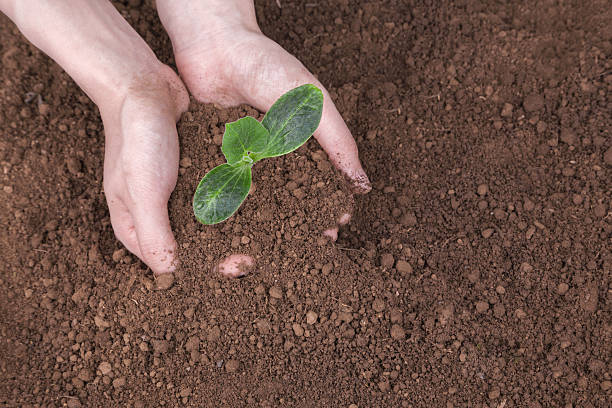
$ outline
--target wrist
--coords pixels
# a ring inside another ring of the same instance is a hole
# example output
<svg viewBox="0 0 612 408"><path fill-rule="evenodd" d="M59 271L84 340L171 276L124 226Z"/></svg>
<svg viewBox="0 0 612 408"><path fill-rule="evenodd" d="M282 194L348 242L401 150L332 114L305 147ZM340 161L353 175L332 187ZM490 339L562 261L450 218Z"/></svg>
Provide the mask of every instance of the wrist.
<svg viewBox="0 0 612 408"><path fill-rule="evenodd" d="M178 121L180 115L188 109L189 101L189 95L183 83L176 73L168 66L158 62L155 69L147 72L142 71L130 78L126 78L121 86L94 101L99 108L106 128L106 118L122 116L127 105L135 105L147 110L153 108L158 111L156 118L165 117L172 121Z"/></svg>
<svg viewBox="0 0 612 408"><path fill-rule="evenodd" d="M144 41L123 18L109 1L74 0L69 2L30 1L26 2L2 3L2 9L15 23L27 39L57 62L89 96L97 105L109 105L124 98L133 86L141 78L153 77L163 70L163 65Z"/></svg>
<svg viewBox="0 0 612 408"><path fill-rule="evenodd" d="M235 36L237 32L243 31L261 33L256 18L253 0L156 0L158 14L172 42L175 53L179 53L203 41L209 42L211 38L218 38L225 35L230 36Z"/></svg>

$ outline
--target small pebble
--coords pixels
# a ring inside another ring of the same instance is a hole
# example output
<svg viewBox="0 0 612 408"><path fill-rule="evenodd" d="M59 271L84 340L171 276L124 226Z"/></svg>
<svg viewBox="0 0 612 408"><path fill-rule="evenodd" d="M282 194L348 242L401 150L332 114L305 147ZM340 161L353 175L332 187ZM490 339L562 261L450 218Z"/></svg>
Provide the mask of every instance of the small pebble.
<svg viewBox="0 0 612 408"><path fill-rule="evenodd" d="M557 292L559 295L563 295L567 292L569 288L568 284L563 282L564 283L560 283L557 288Z"/></svg>
<svg viewBox="0 0 612 408"><path fill-rule="evenodd" d="M192 162L191 158L187 157L184 157L184 158L180 160L180 167L187 168L191 167L192 166Z"/></svg>
<svg viewBox="0 0 612 408"><path fill-rule="evenodd" d="M501 114L502 117L511 117L513 112L513 105L509 104L510 103L505 103L502 109Z"/></svg>

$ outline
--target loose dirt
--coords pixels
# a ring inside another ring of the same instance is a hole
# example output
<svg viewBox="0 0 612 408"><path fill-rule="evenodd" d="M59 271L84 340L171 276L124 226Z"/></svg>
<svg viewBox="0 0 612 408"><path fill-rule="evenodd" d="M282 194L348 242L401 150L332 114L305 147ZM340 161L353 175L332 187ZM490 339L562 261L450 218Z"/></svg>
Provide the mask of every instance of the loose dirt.
<svg viewBox="0 0 612 408"><path fill-rule="evenodd" d="M261 116L250 107L221 110L193 102L178 125L182 150L179 184L170 201L170 219L177 237L182 266L173 280L155 281L146 267L122 248L113 235L102 189L103 130L97 109L58 66L25 41L8 19L0 17L0 268L0 405L11 407L44 406L411 407L608 407L611 395L612 145L612 61L612 16L608 1L573 2L375 1L300 2L283 0L255 2L263 31L301 59L329 88L358 143L364 165L373 182L372 193L352 199L314 139L291 155L258 163L254 170L255 190L232 220L210 228L198 224L191 213L191 198L198 180L222 159L219 145L224 123L244 115ZM172 64L171 45L149 1L122 1L115 4L163 61ZM257 264L245 279L225 280L213 269L219 259L233 253L249 253ZM351 209L354 217L334 244L320 237L342 211Z"/></svg>

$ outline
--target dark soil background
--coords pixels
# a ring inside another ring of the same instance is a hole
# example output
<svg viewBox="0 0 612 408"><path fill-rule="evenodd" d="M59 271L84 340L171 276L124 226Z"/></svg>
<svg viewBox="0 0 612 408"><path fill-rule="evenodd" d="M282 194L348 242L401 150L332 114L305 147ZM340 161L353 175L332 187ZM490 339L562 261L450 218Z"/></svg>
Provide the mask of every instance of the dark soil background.
<svg viewBox="0 0 612 408"><path fill-rule="evenodd" d="M200 226L191 213L191 196L200 177L221 159L219 144L225 122L256 111L247 107L222 111L194 103L179 125L182 147L181 176L169 208L184 265L170 290L155 291L151 273L114 239L102 190L103 130L96 108L59 67L27 42L7 19L0 16L0 406L137 407L161 406L432 407L609 407L612 390L612 253L612 101L612 14L609 1L358 1L312 2L257 0L258 17L264 32L302 60L329 88L355 136L374 187L369 195L350 200L314 139L296 153L258 165L255 171L256 190L233 220L212 228ZM149 1L122 1L115 4L164 61L172 64L171 45ZM227 280L211 270L218 258L242 251L257 257L257 269L243 280ZM353 220L334 245L318 235L342 207L354 206Z"/></svg>

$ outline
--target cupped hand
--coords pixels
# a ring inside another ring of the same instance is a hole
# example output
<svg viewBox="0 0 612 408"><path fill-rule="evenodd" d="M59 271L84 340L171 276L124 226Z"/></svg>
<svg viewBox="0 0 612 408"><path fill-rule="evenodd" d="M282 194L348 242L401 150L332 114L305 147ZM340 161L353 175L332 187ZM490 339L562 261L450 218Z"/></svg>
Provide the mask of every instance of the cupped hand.
<svg viewBox="0 0 612 408"><path fill-rule="evenodd" d="M351 133L324 87L298 60L273 41L261 33L254 19L254 11L250 2L241 2L235 7L228 5L226 10L217 1L217 15L209 9L203 9L192 3L184 3L184 8L168 7L168 2L158 0L158 9L161 18L172 40L175 53L175 58L181 77L195 98L204 103L213 103L224 107L235 106L245 103L266 112L282 94L295 87L308 83L317 85L324 92L324 108L320 125L314 136L327 153L331 161L341 172L352 187L353 193L366 194L372 187L358 157L358 150ZM255 263L251 257L241 254L235 254L223 260L219 265L219 271L229 276L242 276ZM337 227L326 230L324 234L333 240L337 238L338 226L348 224L351 214L337 214Z"/></svg>
<svg viewBox="0 0 612 408"><path fill-rule="evenodd" d="M104 189L115 234L128 250L145 262L155 274L173 272L176 268L174 255L176 244L168 219L167 202L176 185L179 159L179 146L175 123L188 106L188 95L181 81L168 66L160 66L159 71L140 77L120 100L112 99L106 104L102 104L100 108L105 130L106 141L104 167Z"/></svg>
<svg viewBox="0 0 612 408"><path fill-rule="evenodd" d="M257 30L234 28L225 32L217 32L214 38L209 38L207 43L196 42L187 47L176 47L175 52L176 60L181 76L196 99L206 103L214 103L226 107L246 103L262 111L267 111L282 94L300 85L311 83L322 89L324 94L324 105L321 123L314 136L326 152L334 165L341 171L356 193L366 193L371 189L370 183L358 157L358 149L350 131L341 116L327 91L315 77L299 61L280 46Z"/></svg>

